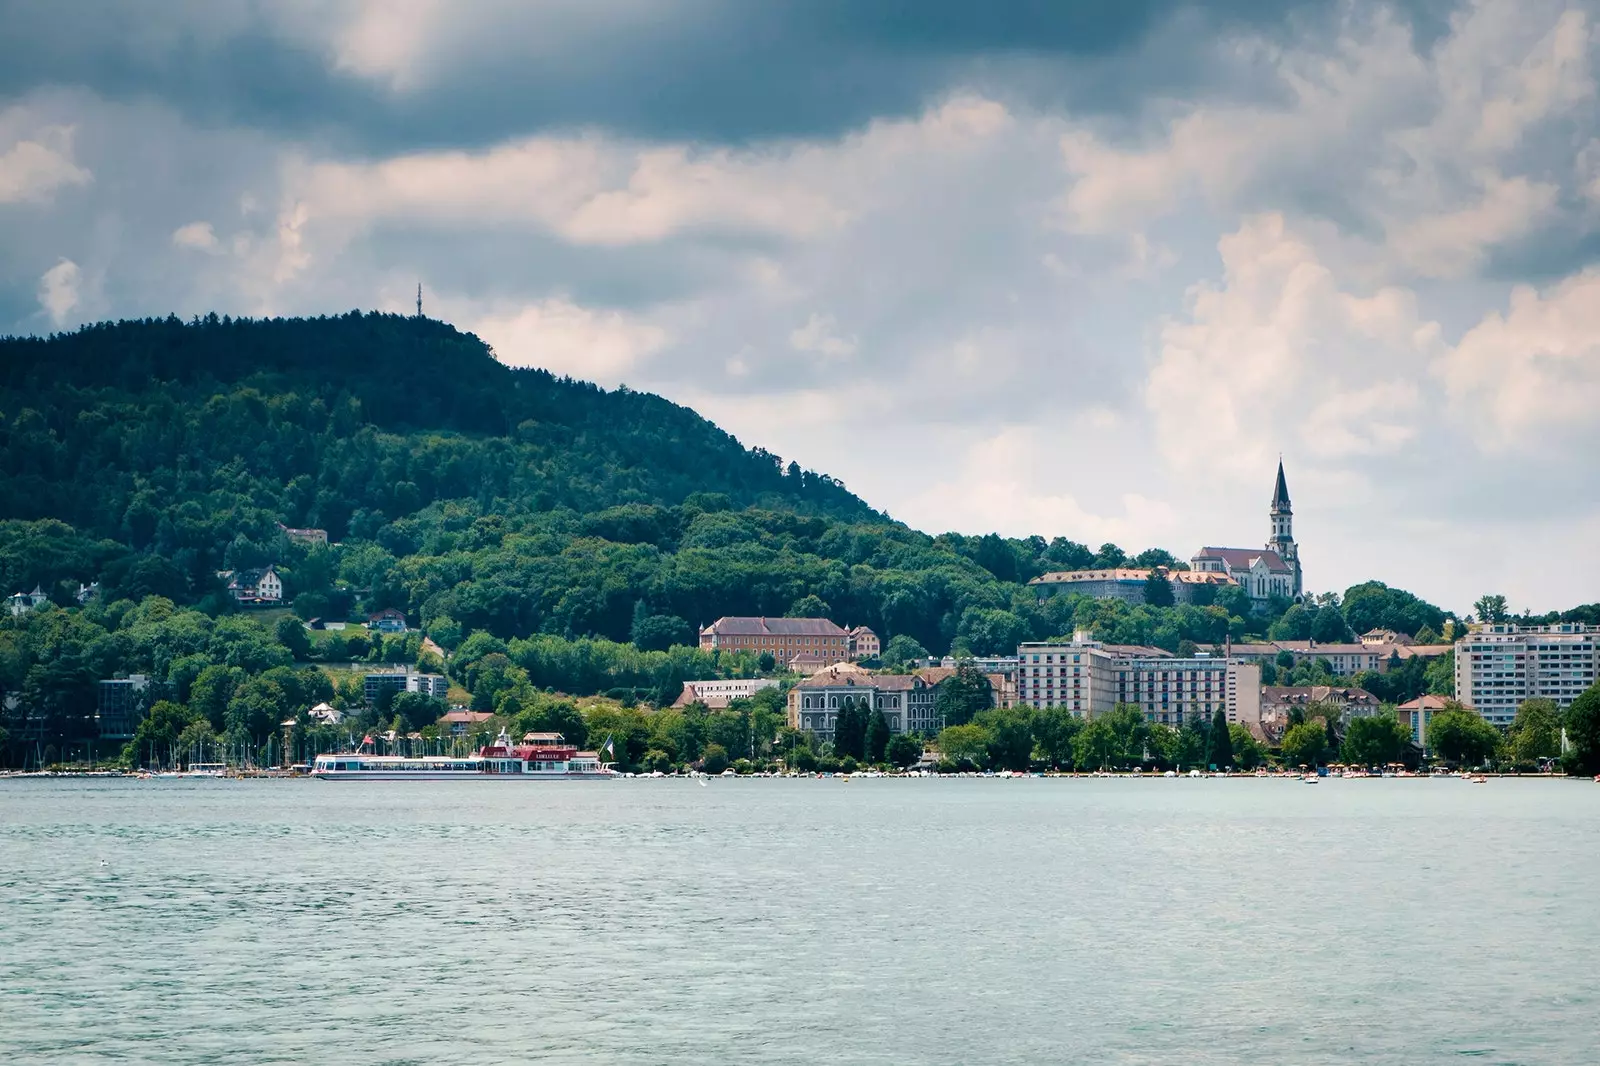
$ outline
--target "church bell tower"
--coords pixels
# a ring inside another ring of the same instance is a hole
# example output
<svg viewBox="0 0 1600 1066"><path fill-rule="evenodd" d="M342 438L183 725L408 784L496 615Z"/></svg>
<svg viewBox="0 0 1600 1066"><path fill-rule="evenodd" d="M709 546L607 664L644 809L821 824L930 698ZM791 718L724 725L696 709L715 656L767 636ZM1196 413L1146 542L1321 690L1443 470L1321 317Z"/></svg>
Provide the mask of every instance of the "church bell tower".
<svg viewBox="0 0 1600 1066"><path fill-rule="evenodd" d="M1266 547L1277 552L1293 571L1293 596L1297 599L1303 595L1303 581L1297 547L1292 530L1292 510L1281 457L1277 471L1276 483L1270 508L1271 536Z"/></svg>

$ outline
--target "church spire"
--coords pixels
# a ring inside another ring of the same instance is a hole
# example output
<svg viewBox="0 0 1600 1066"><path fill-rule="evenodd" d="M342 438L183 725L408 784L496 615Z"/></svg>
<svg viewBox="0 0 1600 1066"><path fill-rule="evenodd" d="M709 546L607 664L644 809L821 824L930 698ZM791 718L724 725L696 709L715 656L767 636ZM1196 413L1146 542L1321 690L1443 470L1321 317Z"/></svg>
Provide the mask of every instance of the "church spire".
<svg viewBox="0 0 1600 1066"><path fill-rule="evenodd" d="M1287 488L1281 455L1277 470L1276 483L1271 506L1273 514L1282 513L1286 514L1291 513L1290 499Z"/></svg>

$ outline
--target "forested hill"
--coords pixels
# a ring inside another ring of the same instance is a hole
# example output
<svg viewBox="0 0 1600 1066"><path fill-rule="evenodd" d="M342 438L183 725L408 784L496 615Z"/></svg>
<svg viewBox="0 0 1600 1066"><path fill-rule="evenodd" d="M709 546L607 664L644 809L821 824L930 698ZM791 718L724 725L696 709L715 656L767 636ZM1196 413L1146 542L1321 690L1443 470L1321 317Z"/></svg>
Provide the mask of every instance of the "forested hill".
<svg viewBox="0 0 1600 1066"><path fill-rule="evenodd" d="M873 517L872 510L833 481L741 444L695 412L646 393L607 390L535 369L513 369L497 361L483 342L442 322L391 315L353 313L335 318L256 320L207 318L186 323L174 318L101 324L54 337L0 339L0 399L8 418L5 516L59 517L104 535L137 534L145 502L159 510L194 489L193 477L233 479L235 461L253 481L255 503L290 525L320 526L342 540L357 510L397 518L439 498L471 497L489 505L496 499L586 511L621 503L677 504L696 492L723 493L737 506L760 504L851 519ZM368 463L369 471L349 469L353 460Z"/></svg>
<svg viewBox="0 0 1600 1066"><path fill-rule="evenodd" d="M98 325L54 337L0 339L0 594L43 586L65 606L81 581L101 581L104 604L159 596L216 613L230 609L216 570L277 564L297 613L347 618L394 606L449 645L478 630L498 639L544 634L631 641L647 649L694 643L694 627L724 615L828 614L838 622L869 625L904 651L997 653L1088 625L1105 641L1180 646L1264 632L1332 641L1377 624L1413 633L1442 626L1443 611L1383 585L1358 586L1339 604L1293 608L1285 617L1252 615L1237 589L1204 607L1034 598L1025 582L1047 569L1176 563L1167 551L1085 546L1066 537L928 536L880 515L832 480L744 446L693 412L658 397L504 367L480 340L437 321L358 312L332 318L263 321L171 318ZM315 549L287 537L280 526L325 528L334 545Z"/></svg>

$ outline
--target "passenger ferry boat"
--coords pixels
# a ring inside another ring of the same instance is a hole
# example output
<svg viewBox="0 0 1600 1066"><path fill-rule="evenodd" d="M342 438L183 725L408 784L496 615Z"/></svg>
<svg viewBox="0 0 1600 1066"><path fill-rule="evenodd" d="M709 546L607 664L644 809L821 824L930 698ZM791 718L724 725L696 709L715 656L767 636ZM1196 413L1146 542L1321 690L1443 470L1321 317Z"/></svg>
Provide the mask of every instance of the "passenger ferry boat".
<svg viewBox="0 0 1600 1066"><path fill-rule="evenodd" d="M610 763L602 763L598 752L579 751L557 733L529 733L515 746L503 731L494 743L481 748L477 755L464 757L428 756L421 757L381 756L362 752L318 755L311 768L310 776L326 780L446 780L549 781L606 780L619 776Z"/></svg>

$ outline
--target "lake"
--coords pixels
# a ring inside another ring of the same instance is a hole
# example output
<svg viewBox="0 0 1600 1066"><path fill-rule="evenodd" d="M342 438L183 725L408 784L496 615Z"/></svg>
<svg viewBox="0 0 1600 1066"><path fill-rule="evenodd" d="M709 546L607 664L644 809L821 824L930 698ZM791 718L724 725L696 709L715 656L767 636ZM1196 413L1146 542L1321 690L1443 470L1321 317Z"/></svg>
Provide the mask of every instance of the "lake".
<svg viewBox="0 0 1600 1066"><path fill-rule="evenodd" d="M561 783L55 780L0 780L0 1054L17 1063L517 1062L1254 1063L1593 1062L1600 992L1600 787L1590 782L1417 780L855 780Z"/></svg>

